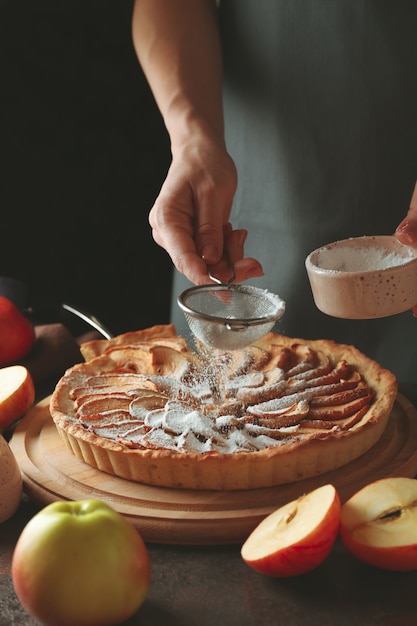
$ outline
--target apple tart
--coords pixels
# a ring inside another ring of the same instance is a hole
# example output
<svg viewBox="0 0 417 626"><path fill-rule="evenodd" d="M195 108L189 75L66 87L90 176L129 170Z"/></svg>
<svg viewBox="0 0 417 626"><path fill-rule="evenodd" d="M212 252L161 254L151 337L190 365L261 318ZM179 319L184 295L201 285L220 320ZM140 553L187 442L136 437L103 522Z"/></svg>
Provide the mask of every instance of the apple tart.
<svg viewBox="0 0 417 626"><path fill-rule="evenodd" d="M50 401L50 411L59 433L75 456L105 472L134 481L165 487L212 490L235 490L275 486L323 474L346 464L368 451L384 432L397 392L397 381L394 375L353 347L326 340L308 341L271 333L245 349L231 352L193 350L184 338L177 336L173 325L163 325L121 335L112 339L89 342L80 347L86 361L69 369L57 384Z"/></svg>

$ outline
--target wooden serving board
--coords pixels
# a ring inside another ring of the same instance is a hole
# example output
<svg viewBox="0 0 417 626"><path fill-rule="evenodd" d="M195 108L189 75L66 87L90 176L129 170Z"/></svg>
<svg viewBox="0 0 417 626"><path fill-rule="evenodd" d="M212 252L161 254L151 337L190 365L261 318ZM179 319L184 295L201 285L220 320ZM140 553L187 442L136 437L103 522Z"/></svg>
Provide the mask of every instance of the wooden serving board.
<svg viewBox="0 0 417 626"><path fill-rule="evenodd" d="M339 469L317 477L271 488L226 492L183 490L149 486L109 475L90 466L76 458L61 439L50 416L48 397L33 407L17 426L10 443L22 471L25 491L32 500L42 506L57 500L95 498L105 501L129 519L149 542L191 545L241 543L260 521L279 506L325 483L334 483L343 501L369 482L387 476L399 476L414 477L417 473L417 409L403 396L399 394L384 434L371 450L358 459Z"/></svg>

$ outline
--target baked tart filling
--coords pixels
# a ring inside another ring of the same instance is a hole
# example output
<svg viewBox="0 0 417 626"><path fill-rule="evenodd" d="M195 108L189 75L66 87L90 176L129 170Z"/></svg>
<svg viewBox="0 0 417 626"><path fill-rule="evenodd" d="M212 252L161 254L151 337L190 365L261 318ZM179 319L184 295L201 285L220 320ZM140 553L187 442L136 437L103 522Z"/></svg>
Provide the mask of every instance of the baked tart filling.
<svg viewBox="0 0 417 626"><path fill-rule="evenodd" d="M230 352L193 350L183 338L177 336L172 324L121 335L111 340L101 340L82 345L85 362L68 370L57 386L51 398L51 414L61 435L75 455L102 470L130 479L155 485L200 489L245 489L277 485L324 473L343 465L367 451L383 433L395 399L397 387L395 376L352 347L325 340L307 341L270 333L244 350Z"/></svg>

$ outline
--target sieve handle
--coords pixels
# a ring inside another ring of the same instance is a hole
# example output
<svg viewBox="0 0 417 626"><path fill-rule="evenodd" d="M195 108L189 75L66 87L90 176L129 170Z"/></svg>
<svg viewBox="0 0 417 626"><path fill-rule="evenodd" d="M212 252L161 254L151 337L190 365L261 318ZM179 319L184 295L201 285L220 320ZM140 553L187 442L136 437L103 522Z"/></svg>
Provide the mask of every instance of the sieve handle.
<svg viewBox="0 0 417 626"><path fill-rule="evenodd" d="M215 282L220 285L224 285L228 286L235 280L236 276L235 270L228 251L225 249L223 253L223 257L222 258L226 260L229 269L231 273L230 278L225 282L223 282L212 274L210 267L209 265L208 269L208 274L211 280Z"/></svg>

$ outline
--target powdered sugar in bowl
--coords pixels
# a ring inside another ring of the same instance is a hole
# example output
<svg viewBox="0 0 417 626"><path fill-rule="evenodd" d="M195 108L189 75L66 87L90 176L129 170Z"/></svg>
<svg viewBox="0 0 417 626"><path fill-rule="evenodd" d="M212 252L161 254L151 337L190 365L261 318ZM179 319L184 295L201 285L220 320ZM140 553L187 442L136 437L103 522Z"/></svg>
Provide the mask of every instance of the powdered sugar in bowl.
<svg viewBox="0 0 417 626"><path fill-rule="evenodd" d="M417 304L417 249L401 244L394 236L368 236L337 241L311 252L305 262L316 306L322 312L335 317L349 319L367 319L385 317L406 311Z"/></svg>

